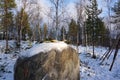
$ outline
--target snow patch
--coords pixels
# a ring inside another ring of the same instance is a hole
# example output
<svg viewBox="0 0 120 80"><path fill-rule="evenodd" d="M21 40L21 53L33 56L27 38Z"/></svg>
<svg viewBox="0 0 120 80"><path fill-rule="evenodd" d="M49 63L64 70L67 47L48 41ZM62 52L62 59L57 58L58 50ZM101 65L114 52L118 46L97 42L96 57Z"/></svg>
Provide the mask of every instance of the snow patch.
<svg viewBox="0 0 120 80"><path fill-rule="evenodd" d="M59 51L61 51L69 46L66 44L66 43L58 41L59 42L47 43L43 43L35 45L30 49L26 51L21 53L20 56L23 57L30 57L37 54L41 52L45 52L44 53L49 51L53 49L55 49Z"/></svg>
<svg viewBox="0 0 120 80"><path fill-rule="evenodd" d="M4 53L6 48L6 41L4 40L0 40L0 53ZM9 51L13 51L15 48L16 47L15 40L11 40L9 41L8 42L8 48L11 50Z"/></svg>

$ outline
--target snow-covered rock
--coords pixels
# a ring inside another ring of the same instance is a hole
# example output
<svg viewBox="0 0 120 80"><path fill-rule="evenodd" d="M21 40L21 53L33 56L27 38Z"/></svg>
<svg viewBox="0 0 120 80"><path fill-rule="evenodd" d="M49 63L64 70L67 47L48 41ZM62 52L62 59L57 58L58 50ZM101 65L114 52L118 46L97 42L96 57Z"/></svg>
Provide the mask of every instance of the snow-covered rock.
<svg viewBox="0 0 120 80"><path fill-rule="evenodd" d="M29 49L26 51L21 53L20 56L23 57L30 57L37 54L41 52L45 52L44 53L49 51L53 49L55 49L59 51L61 51L69 46L66 44L66 43L58 41L59 42L47 43L43 43L35 45L30 49Z"/></svg>
<svg viewBox="0 0 120 80"><path fill-rule="evenodd" d="M77 53L76 50L66 44L67 43L61 42L55 42L53 43L42 43L34 46L30 49L25 52L21 53L21 55L18 59L15 65L14 78L14 80L80 80L79 63L79 58Z"/></svg>

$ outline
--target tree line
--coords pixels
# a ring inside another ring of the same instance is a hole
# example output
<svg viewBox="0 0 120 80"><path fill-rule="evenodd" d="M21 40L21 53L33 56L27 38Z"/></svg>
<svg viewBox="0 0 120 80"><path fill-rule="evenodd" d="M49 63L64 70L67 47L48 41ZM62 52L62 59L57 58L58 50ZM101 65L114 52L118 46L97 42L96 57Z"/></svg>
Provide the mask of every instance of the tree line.
<svg viewBox="0 0 120 80"><path fill-rule="evenodd" d="M109 21L109 25L106 25L102 17L98 16L102 13L102 9L100 10L98 9L98 5L97 0L78 0L75 4L77 14L77 18L76 20L70 17L66 17L65 6L65 0L56 0L58 1L51 0L49 1L53 4L52 9L47 15L50 20L52 20L50 24L49 22L46 23L42 21L41 8L38 3L31 4L28 0L21 0L22 4L22 6L20 10L17 10L16 9L17 3L16 5L15 0L0 0L0 39L5 40L6 40L6 53L8 50L8 40L10 40L12 39L17 41L17 45L20 46L21 39L22 40L26 40L42 42L43 41L55 39L60 40L67 40L68 43L77 44L81 44L84 46L89 46L110 46L112 41L114 40L111 36L110 32L111 32L110 24L113 24L117 27L115 28L120 30L119 24L120 18L119 20L120 15L119 11L120 1L116 2L114 7L108 6L108 11L109 9L112 10L114 12L114 16L109 15L109 17L113 18L115 20ZM35 7L29 8L27 7L31 7L32 5ZM108 4L109 2L109 0L105 0L107 1ZM90 2L89 3L89 4L86 3ZM26 10L30 9L29 10L29 11ZM17 11L15 12L14 12L15 10ZM110 14L110 12L107 13ZM68 28L65 27L69 26L68 27Z"/></svg>

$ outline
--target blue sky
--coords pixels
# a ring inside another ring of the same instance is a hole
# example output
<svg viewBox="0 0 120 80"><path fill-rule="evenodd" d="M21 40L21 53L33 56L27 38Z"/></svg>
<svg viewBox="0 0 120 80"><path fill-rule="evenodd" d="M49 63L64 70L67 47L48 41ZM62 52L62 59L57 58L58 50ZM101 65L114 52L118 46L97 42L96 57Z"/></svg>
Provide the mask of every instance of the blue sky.
<svg viewBox="0 0 120 80"><path fill-rule="evenodd" d="M70 14L75 15L74 12L75 14L75 10L73 6L74 6L76 1L80 1L78 0L64 0L66 4L65 6L68 7L69 5L69 12L73 12ZM98 1L99 9L102 9L103 11L101 15L102 17L103 15L103 17L108 15L106 5L105 1L104 3L105 0L96 0ZM41 2L39 3L42 4L42 5L46 10L48 6L49 7L51 4L49 1L51 0L37 0ZM20 3L17 4L20 5ZM115 1L117 0L112 0ZM16 0L18 1L20 0ZM46 4L47 4L47 5L46 6Z"/></svg>
<svg viewBox="0 0 120 80"><path fill-rule="evenodd" d="M105 0L97 0L99 10L100 9L102 9L102 13L99 15L102 17L107 17L108 15L108 8L107 10ZM71 7L69 8L69 12L71 10L73 12L72 15L75 13L75 9L73 9L73 5L76 4L74 3L80 0L64 0L67 5L65 5ZM118 0L110 0L113 1L111 6L113 6L114 2ZM48 1L50 0L45 0ZM90 0L86 0L88 1ZM48 4L50 4L49 2ZM71 5L72 6L70 6L70 5Z"/></svg>
<svg viewBox="0 0 120 80"><path fill-rule="evenodd" d="M77 0L65 0L66 4L67 3L75 2Z"/></svg>
<svg viewBox="0 0 120 80"><path fill-rule="evenodd" d="M106 0L97 0L99 9L103 9L102 10L101 16L107 16L108 15L107 11L108 13L108 9L106 7L106 3L104 1ZM70 5L75 3L76 1L80 1L78 0L64 0L67 5L69 5L70 3ZM115 1L118 1L116 0L110 0L112 1L112 5L111 6L113 5ZM72 8L71 10L73 10ZM90 0L88 0L88 1L89 1Z"/></svg>

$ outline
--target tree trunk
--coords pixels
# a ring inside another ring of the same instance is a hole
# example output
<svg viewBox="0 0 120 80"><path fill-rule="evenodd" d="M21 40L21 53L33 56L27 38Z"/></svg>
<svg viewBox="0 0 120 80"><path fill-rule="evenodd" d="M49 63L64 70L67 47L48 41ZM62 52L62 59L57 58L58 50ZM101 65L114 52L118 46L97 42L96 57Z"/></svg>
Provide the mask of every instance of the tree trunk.
<svg viewBox="0 0 120 80"><path fill-rule="evenodd" d="M5 17L4 21L5 19L4 23L6 35L5 34L6 38L6 48L5 53L8 53L9 49L8 51L8 20L7 16L8 16L7 4L7 0L3 1L5 2L5 7L4 5L5 13Z"/></svg>
<svg viewBox="0 0 120 80"><path fill-rule="evenodd" d="M58 31L57 33L58 29L58 12L59 0L57 0L57 2L55 6L56 8L56 41L58 38Z"/></svg>
<svg viewBox="0 0 120 80"><path fill-rule="evenodd" d="M120 36L118 36L118 41L116 46L114 55L112 63L109 70L111 71L114 63L119 49L120 41Z"/></svg>

